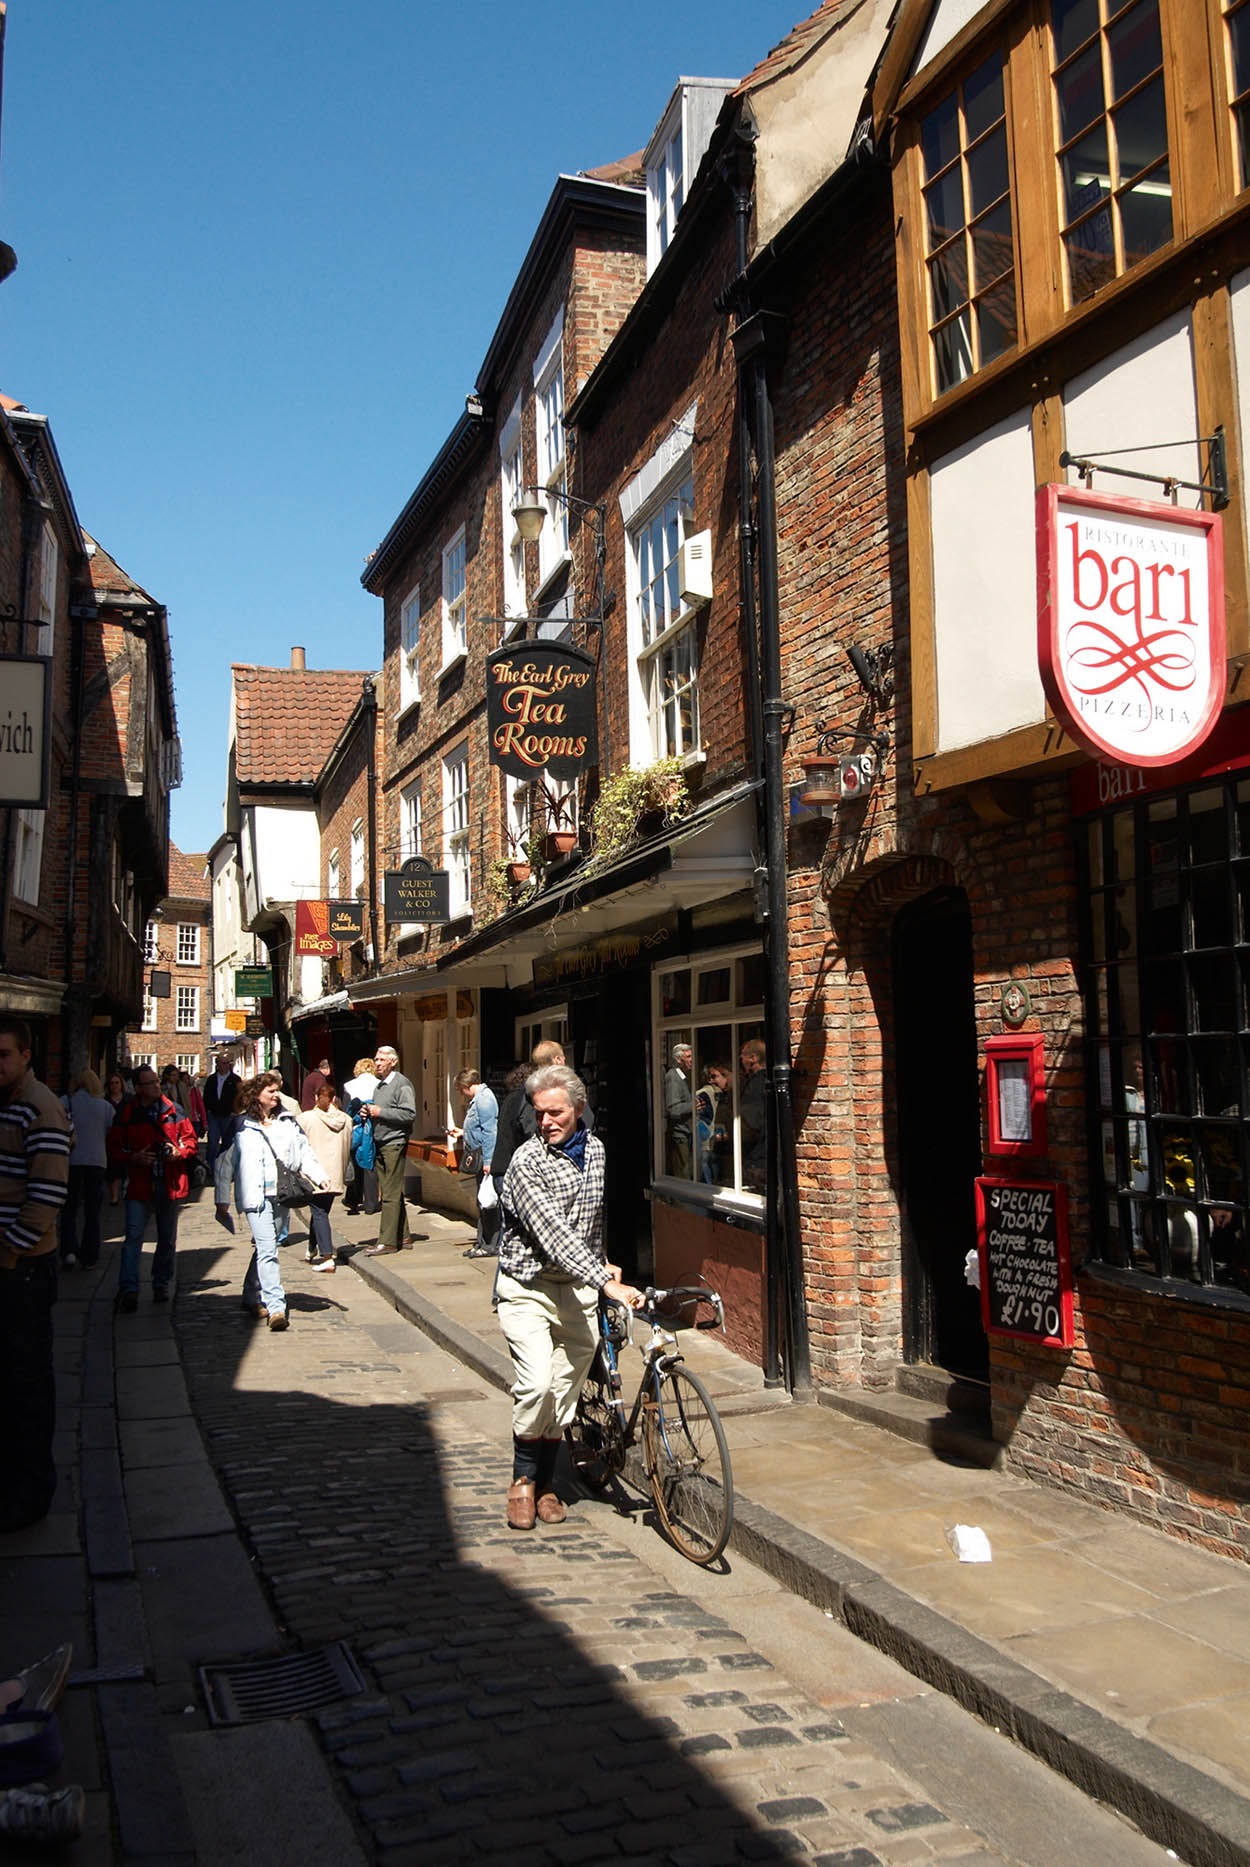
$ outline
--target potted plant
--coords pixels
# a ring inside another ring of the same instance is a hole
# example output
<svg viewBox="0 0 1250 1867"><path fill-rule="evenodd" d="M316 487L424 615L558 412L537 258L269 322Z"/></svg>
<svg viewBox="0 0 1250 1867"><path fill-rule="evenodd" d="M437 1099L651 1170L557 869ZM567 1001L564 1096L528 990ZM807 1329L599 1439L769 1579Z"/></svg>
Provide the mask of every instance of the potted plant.
<svg viewBox="0 0 1250 1867"><path fill-rule="evenodd" d="M509 829L507 835L509 850L509 857L504 865L509 884L514 887L519 887L528 882L531 874L531 866L530 839Z"/></svg>
<svg viewBox="0 0 1250 1867"><path fill-rule="evenodd" d="M541 789L547 812L547 829L544 848L545 858L549 862L568 855L578 846L578 834L575 817L577 795L574 789L561 796L544 783Z"/></svg>
<svg viewBox="0 0 1250 1867"><path fill-rule="evenodd" d="M652 819L657 829L670 825L686 815L690 805L684 766L680 758L670 757L643 768L626 768L604 779L589 818L593 865L603 866L647 831Z"/></svg>

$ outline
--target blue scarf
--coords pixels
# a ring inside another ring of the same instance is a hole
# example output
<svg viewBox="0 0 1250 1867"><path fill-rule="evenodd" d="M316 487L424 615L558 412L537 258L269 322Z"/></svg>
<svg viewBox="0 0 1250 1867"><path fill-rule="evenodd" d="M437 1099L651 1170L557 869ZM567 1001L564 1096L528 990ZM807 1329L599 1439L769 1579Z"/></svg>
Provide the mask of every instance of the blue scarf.
<svg viewBox="0 0 1250 1867"><path fill-rule="evenodd" d="M584 1172L586 1148L588 1139L588 1132L583 1123L579 1120L573 1135L557 1150L566 1156L578 1170Z"/></svg>

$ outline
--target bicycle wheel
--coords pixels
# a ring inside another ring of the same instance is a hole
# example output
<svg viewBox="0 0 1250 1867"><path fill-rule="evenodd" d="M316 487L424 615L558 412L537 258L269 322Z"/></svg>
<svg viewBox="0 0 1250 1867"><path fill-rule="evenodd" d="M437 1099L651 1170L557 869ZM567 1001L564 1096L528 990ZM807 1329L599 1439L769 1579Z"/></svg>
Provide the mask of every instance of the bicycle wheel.
<svg viewBox="0 0 1250 1867"><path fill-rule="evenodd" d="M644 1406L644 1447L648 1476L657 1510L669 1539L684 1556L702 1566L714 1561L725 1548L733 1519L733 1488L729 1452L718 1414L700 1379L682 1367L670 1367L659 1376L658 1395Z"/></svg>
<svg viewBox="0 0 1250 1867"><path fill-rule="evenodd" d="M599 1373L593 1373L584 1384L573 1421L565 1428L565 1441L578 1479L589 1489L601 1491L625 1462L619 1411L613 1403L611 1387Z"/></svg>

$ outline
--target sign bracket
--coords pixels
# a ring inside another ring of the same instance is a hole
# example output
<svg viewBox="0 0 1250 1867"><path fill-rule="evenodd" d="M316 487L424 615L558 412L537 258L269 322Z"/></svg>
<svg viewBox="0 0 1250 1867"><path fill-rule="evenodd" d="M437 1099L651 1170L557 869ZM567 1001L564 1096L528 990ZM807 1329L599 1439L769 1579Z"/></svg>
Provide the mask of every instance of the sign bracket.
<svg viewBox="0 0 1250 1867"><path fill-rule="evenodd" d="M1211 500L1211 511L1223 511L1230 502L1225 429L1221 423L1211 436L1176 442L1143 444L1137 447L1106 450L1097 455L1077 456L1065 449L1059 456L1059 467L1078 471L1087 488L1092 488L1093 473L1097 472L1157 485L1174 501L1177 490L1193 491ZM1168 447L1191 445L1207 447L1206 470L1202 482L1193 482L1169 475L1155 475L1138 470L1107 466L1104 460L1117 455L1136 454Z"/></svg>

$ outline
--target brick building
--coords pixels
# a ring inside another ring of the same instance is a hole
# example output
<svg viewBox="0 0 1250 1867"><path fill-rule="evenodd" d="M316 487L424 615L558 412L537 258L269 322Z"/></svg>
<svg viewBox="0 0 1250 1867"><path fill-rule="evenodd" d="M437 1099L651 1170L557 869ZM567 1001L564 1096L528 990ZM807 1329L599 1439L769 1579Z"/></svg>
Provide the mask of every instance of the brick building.
<svg viewBox="0 0 1250 1867"><path fill-rule="evenodd" d="M211 888L206 855L183 854L171 841L169 849L169 890L145 924L143 947L144 982L142 1015L138 1028L128 1033L128 1067L148 1064L159 1072L172 1063L198 1080L210 1067L208 1059L213 967Z"/></svg>
<svg viewBox="0 0 1250 1867"><path fill-rule="evenodd" d="M5 493L0 521L0 654L49 657L50 784L45 808L4 809L0 829L0 1003L32 1022L37 1067L55 1084L86 1063L107 1075L123 1026L140 1018L142 926L167 886L168 793L180 775L166 610L81 529L48 421L9 398L0 398L0 467Z"/></svg>

